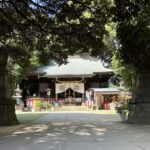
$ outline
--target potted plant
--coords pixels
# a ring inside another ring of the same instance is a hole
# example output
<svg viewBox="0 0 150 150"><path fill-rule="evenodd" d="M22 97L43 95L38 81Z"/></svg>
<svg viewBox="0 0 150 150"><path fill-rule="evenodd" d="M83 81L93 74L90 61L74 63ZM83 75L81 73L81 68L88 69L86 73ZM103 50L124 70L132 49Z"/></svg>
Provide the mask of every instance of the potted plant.
<svg viewBox="0 0 150 150"><path fill-rule="evenodd" d="M40 100L36 100L34 104L34 107L35 111L40 111L41 110L42 102Z"/></svg>
<svg viewBox="0 0 150 150"><path fill-rule="evenodd" d="M51 104L47 102L45 104L47 112L48 111L53 111L54 110L54 106Z"/></svg>
<svg viewBox="0 0 150 150"><path fill-rule="evenodd" d="M116 107L116 111L119 115L121 120L121 122L125 122L127 119L128 107L128 103L126 102L120 102Z"/></svg>

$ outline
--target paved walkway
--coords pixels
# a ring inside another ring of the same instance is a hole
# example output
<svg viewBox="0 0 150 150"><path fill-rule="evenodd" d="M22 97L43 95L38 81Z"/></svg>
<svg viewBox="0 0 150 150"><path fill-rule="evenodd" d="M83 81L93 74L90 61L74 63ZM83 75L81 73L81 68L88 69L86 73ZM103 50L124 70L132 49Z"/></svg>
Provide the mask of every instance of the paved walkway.
<svg viewBox="0 0 150 150"><path fill-rule="evenodd" d="M118 115L110 115L91 113L64 113L66 112L56 113L55 112L47 115L42 118L24 126L18 126L18 129L13 127L13 132L4 135L0 137L0 150L59 150L150 150L150 126L138 126L120 123Z"/></svg>

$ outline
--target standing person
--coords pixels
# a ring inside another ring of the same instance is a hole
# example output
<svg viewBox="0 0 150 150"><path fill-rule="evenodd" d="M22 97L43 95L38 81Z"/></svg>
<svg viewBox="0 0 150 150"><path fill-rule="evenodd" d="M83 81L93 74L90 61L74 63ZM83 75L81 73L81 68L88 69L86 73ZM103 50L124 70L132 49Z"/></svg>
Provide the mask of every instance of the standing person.
<svg viewBox="0 0 150 150"><path fill-rule="evenodd" d="M94 104L94 91L92 90L91 89L89 93L90 97L91 105L93 108Z"/></svg>
<svg viewBox="0 0 150 150"><path fill-rule="evenodd" d="M87 109L89 109L91 105L90 96L90 91L87 90L86 93L86 103Z"/></svg>

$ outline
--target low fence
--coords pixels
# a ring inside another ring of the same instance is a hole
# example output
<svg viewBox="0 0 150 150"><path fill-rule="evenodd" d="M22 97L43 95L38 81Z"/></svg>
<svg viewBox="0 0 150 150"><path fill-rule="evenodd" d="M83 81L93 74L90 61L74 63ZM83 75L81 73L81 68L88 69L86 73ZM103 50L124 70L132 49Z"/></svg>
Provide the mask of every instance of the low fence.
<svg viewBox="0 0 150 150"><path fill-rule="evenodd" d="M85 101L81 98L44 98L40 97L38 98L30 97L32 98L28 98L26 101L27 106L32 108L33 110L35 107L35 103L38 101L43 102L41 103L46 102L49 104L53 104L52 105L61 107L62 106L68 104L80 105Z"/></svg>
<svg viewBox="0 0 150 150"><path fill-rule="evenodd" d="M49 104L53 104L54 106L55 103L64 103L65 100L63 99L49 98L41 98L43 97L39 98L35 98L31 97L33 98L28 98L26 101L27 106L33 108L31 109L35 109L35 103L38 101L43 102L41 103L46 102ZM61 101L62 102L60 102L60 101Z"/></svg>
<svg viewBox="0 0 150 150"><path fill-rule="evenodd" d="M92 107L95 106L95 101L93 100L84 101L84 99L80 98L46 98L38 97L34 98L36 97L30 97L32 98L28 98L26 101L27 106L31 108L33 110L37 109L36 108L36 104L38 100L39 101L43 104L45 102L49 104L51 104L55 107L61 107L65 105L69 105L71 104L79 106L83 103L86 103L84 104L88 107ZM102 107L102 109L107 109L105 110L111 109L110 106L110 104L108 103L104 103Z"/></svg>

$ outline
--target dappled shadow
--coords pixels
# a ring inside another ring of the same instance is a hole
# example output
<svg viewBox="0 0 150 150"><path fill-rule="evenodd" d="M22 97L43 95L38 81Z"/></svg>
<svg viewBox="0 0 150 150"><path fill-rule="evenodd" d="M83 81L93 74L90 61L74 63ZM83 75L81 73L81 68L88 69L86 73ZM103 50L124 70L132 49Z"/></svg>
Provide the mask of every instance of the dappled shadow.
<svg viewBox="0 0 150 150"><path fill-rule="evenodd" d="M4 138L0 141L0 149L4 150L9 147L11 147L11 150L16 150L16 145L13 144L16 143L18 148L25 147L23 150L30 149L36 149L36 148L44 150L50 149L51 150L74 150L78 148L84 150L84 149L89 150L94 149L92 148L100 149L104 147L110 148L113 143L117 148L119 147L123 150L125 150L125 147L121 148L119 145L119 142L124 145L133 145L133 150L139 150L136 141L140 141L142 139L146 139L146 132L139 128L138 129L131 125L127 124L120 123L118 116L114 115L110 115L86 114L79 113L74 114L69 113L67 114L63 113L57 114L49 114L48 116L44 117L32 124L18 130L14 132L8 136L2 137ZM2 147L1 144L4 140L8 140L7 146ZM146 140L150 140L150 137L149 139Z"/></svg>
<svg viewBox="0 0 150 150"><path fill-rule="evenodd" d="M107 130L107 129L103 127L101 128L95 125L89 124L82 125L78 124L74 125L68 122L67 123L63 122L53 122L55 123L45 124L40 125L42 124L33 125L29 127L26 127L18 130L12 133L11 136L16 136L22 134L31 134L31 133L35 135L39 135L45 133L46 133L46 135L50 137L54 137L64 135L73 136L77 135L82 136L99 135L102 135L104 131L105 133Z"/></svg>
<svg viewBox="0 0 150 150"><path fill-rule="evenodd" d="M41 125L31 125L33 126L23 128L12 133L12 135L15 135L27 133L32 133L41 132L47 129L48 129L48 125L43 125L45 124Z"/></svg>

